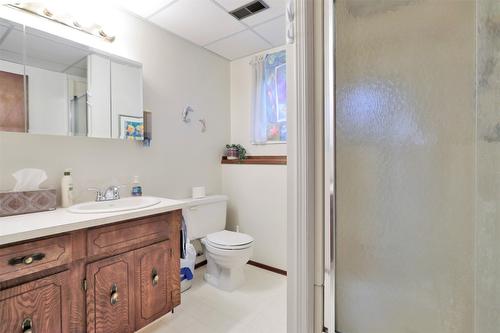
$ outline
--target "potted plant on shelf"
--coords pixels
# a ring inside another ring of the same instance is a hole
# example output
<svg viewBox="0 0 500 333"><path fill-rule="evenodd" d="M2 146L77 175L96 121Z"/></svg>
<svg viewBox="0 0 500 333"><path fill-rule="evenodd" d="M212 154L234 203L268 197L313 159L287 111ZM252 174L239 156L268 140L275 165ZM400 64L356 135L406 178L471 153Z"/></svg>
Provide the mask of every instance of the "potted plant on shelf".
<svg viewBox="0 0 500 333"><path fill-rule="evenodd" d="M242 146L239 144L227 144L226 147L226 156L228 160L238 160L236 159L242 160L246 159L246 149Z"/></svg>

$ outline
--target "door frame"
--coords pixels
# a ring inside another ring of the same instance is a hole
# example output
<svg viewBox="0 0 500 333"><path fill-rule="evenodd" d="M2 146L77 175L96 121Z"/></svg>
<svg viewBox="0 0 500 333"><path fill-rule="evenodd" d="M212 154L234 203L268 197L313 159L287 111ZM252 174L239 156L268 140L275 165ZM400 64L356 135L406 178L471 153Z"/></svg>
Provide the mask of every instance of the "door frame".
<svg viewBox="0 0 500 333"><path fill-rule="evenodd" d="M335 332L336 323L335 322L335 243L336 209L335 211L336 198L335 139L335 38L335 0L324 1L324 9L323 13L324 21L323 29L324 35L324 85L323 89L324 95L324 164L324 176L323 180L324 188L324 215L323 219L324 231L323 237L324 245L324 265L323 269L324 277L323 326L327 328L329 332Z"/></svg>
<svg viewBox="0 0 500 333"><path fill-rule="evenodd" d="M287 180L287 268L288 272L287 287L287 333L320 333L323 329L323 286L324 274L323 251L324 219L323 188L324 171L323 160L323 73L323 6L325 2L334 0L289 0L289 4L294 10L293 17L294 41L287 46L288 63L293 70L289 78L289 96L294 96L288 100L288 126L289 136L287 144L288 153ZM318 14L321 21L318 25ZM322 237L319 243L318 235Z"/></svg>

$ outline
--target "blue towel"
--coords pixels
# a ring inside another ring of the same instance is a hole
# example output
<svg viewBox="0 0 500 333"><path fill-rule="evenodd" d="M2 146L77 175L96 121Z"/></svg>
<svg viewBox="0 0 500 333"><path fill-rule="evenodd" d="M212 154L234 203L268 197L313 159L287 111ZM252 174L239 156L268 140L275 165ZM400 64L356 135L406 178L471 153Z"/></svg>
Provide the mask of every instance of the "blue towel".
<svg viewBox="0 0 500 333"><path fill-rule="evenodd" d="M185 267L184 267L180 269L181 281L186 280L192 280L193 278L193 274L190 269L191 268Z"/></svg>
<svg viewBox="0 0 500 333"><path fill-rule="evenodd" d="M187 253L186 247L187 243L187 228L184 217L182 217L181 237L181 250L180 257L185 260Z"/></svg>

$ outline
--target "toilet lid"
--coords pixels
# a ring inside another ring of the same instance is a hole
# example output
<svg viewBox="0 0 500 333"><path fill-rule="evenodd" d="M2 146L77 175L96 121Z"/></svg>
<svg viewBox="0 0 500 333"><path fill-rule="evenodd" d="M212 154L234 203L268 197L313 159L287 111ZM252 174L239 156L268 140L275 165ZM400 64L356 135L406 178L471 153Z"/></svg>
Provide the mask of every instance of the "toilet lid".
<svg viewBox="0 0 500 333"><path fill-rule="evenodd" d="M212 244L218 245L226 247L227 246L231 246L233 247L245 245L253 242L253 238L248 235L243 233L235 232L225 230L207 235L207 240Z"/></svg>

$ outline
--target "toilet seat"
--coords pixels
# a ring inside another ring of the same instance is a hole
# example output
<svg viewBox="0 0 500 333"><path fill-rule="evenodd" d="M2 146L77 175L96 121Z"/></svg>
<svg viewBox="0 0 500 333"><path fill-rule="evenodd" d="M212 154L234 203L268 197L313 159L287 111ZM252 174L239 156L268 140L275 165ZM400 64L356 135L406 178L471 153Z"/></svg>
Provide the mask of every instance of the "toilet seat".
<svg viewBox="0 0 500 333"><path fill-rule="evenodd" d="M217 232L207 235L206 242L211 246L218 249L225 250L239 250L248 248L252 246L253 241L254 241L252 237L246 234L232 231L222 230L224 231Z"/></svg>

